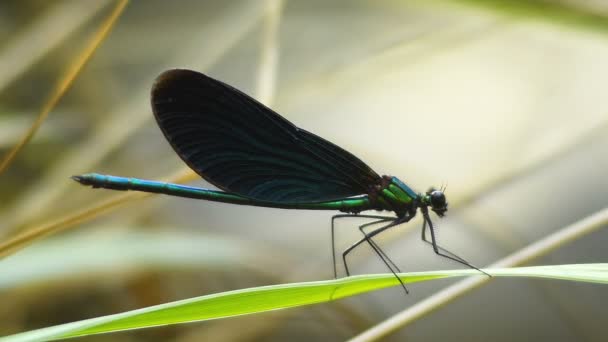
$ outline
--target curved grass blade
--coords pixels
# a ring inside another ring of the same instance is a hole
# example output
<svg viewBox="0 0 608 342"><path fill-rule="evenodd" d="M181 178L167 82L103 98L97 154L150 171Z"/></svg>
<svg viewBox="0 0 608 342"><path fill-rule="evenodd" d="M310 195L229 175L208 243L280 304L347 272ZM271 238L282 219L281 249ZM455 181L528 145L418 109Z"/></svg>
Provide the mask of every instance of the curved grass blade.
<svg viewBox="0 0 608 342"><path fill-rule="evenodd" d="M218 293L149 307L113 315L106 316L35 330L1 338L0 342L46 341L133 329L230 317L279 309L327 302L400 284L393 274L377 274L356 276L334 280L286 284L261 287ZM595 283L608 284L608 264L588 264L489 269L484 270L496 277L525 277L548 278ZM401 280L406 284L442 278L473 275L480 275L475 269L445 271L400 273Z"/></svg>
<svg viewBox="0 0 608 342"><path fill-rule="evenodd" d="M353 337L349 342L359 342L379 340L411 323L483 284L487 283L488 279L476 278L470 278L458 282L439 291L419 302L390 317L386 320ZM488 268L510 268L530 262L542 256L547 255L558 248L599 230L608 225L608 207L597 212L557 231L511 254L488 266Z"/></svg>

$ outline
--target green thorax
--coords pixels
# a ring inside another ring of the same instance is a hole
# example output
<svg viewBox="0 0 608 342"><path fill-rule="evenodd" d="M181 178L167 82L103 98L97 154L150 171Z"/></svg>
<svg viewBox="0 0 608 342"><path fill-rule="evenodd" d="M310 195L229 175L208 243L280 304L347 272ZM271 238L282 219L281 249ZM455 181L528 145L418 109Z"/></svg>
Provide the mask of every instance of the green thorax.
<svg viewBox="0 0 608 342"><path fill-rule="evenodd" d="M370 199L379 210L394 211L398 216L402 216L411 211L416 209L420 200L420 196L407 185L396 177L390 176L383 176L381 184L378 185L370 195Z"/></svg>

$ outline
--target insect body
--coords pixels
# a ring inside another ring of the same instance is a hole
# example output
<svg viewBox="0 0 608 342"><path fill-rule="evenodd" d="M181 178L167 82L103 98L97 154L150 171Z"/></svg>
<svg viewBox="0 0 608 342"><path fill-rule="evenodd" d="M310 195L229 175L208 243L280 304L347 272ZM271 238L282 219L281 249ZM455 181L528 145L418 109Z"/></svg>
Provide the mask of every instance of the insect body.
<svg viewBox="0 0 608 342"><path fill-rule="evenodd" d="M77 182L97 188L140 191L243 205L288 209L331 210L344 212L332 218L332 246L335 219L347 217L372 218L376 221L359 226L364 237L345 251L342 258L349 275L346 257L350 251L366 241L394 274L400 271L371 238L385 230L412 219L420 208L423 218L422 238L433 246L435 253L473 268L476 268L461 258L441 248L437 243L429 209L441 217L445 214L448 206L443 189L432 189L424 193L417 193L396 177L379 175L357 157L329 141L295 126L277 113L240 91L222 82L195 71L175 69L160 74L153 87L151 97L152 108L159 127L170 144L183 161L203 178L221 190L215 190L154 181L89 173L73 177ZM392 211L396 216L361 215L366 210ZM368 233L363 229L379 223L384 224ZM425 238L428 227L431 239ZM337 275L334 252L334 274Z"/></svg>

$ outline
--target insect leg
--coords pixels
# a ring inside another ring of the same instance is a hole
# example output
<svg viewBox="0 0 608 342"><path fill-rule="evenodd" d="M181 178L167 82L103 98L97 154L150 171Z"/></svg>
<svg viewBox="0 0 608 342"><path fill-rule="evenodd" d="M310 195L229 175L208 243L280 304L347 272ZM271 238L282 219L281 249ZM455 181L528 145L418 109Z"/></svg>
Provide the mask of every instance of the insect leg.
<svg viewBox="0 0 608 342"><path fill-rule="evenodd" d="M402 223L402 221L394 220L393 217L393 221L388 224L377 229L367 234L364 233L364 238L356 242L345 250L342 255L347 275L350 275L350 271L348 269L346 258L349 253L357 247L364 242L368 242L369 244L369 239L378 234L390 228ZM372 248L374 247L371 242ZM377 252L375 248L373 249ZM380 221L375 223L382 222Z"/></svg>
<svg viewBox="0 0 608 342"><path fill-rule="evenodd" d="M347 214L341 214L335 215L331 218L331 241L332 255L332 259L334 274L334 278L337 278L336 258L335 247L335 220L341 218L365 218L382 219L378 222L390 221L394 220L394 217L377 215L369 215Z"/></svg>
<svg viewBox="0 0 608 342"><path fill-rule="evenodd" d="M428 210L424 210L427 208L422 208L423 217L422 240L427 243L431 244L435 253L440 256L444 257L457 262L464 265L476 270L490 277L490 275L477 267L471 264L467 261L446 249L438 245L436 239L433 225L428 213ZM427 221L431 235L431 241L427 240L425 235Z"/></svg>
<svg viewBox="0 0 608 342"><path fill-rule="evenodd" d="M392 266L397 272L402 272L399 268L388 256L372 238L369 238L368 241L371 247L375 249L377 253L381 254L381 258L390 270ZM359 226L359 229L364 236L368 235L368 234L364 229L370 226L379 223L384 222L386 221L376 221L368 223ZM388 262L390 265L386 264Z"/></svg>
<svg viewBox="0 0 608 342"><path fill-rule="evenodd" d="M371 234L378 230L385 230L384 226L373 231L368 234L364 231L364 228L370 225L379 222L373 222L359 226L360 230L366 238L368 242L372 248L395 277L399 282L407 295L409 292L405 285L401 279L396 273L398 272L401 273L401 271L399 268L388 256L372 239ZM347 267L345 259L345 268Z"/></svg>

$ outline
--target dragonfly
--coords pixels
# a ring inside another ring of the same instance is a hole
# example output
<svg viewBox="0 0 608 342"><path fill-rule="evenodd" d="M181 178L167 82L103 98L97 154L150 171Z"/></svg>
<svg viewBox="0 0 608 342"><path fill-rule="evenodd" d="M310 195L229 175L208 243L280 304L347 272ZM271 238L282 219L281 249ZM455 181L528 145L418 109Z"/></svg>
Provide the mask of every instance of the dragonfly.
<svg viewBox="0 0 608 342"><path fill-rule="evenodd" d="M114 190L130 190L240 205L287 209L339 211L331 219L331 240L334 277L338 276L336 264L335 229L337 219L361 218L372 220L357 227L364 236L342 252L342 261L346 275L351 275L346 258L358 246L367 243L399 281L407 293L407 289L397 273L402 272L374 240L377 235L391 228L409 222L420 210L423 220L421 239L431 245L436 254L485 273L475 266L439 245L429 210L442 218L449 209L444 188L432 188L420 194L395 176L385 175L381 176L360 159L344 149L316 135L298 127L274 111L236 88L199 72L183 69L173 69L164 72L156 79L151 92L151 106L158 126L178 156L195 172L219 190L142 179L90 173L71 177L83 185ZM371 210L392 213L388 215L360 214Z"/></svg>

